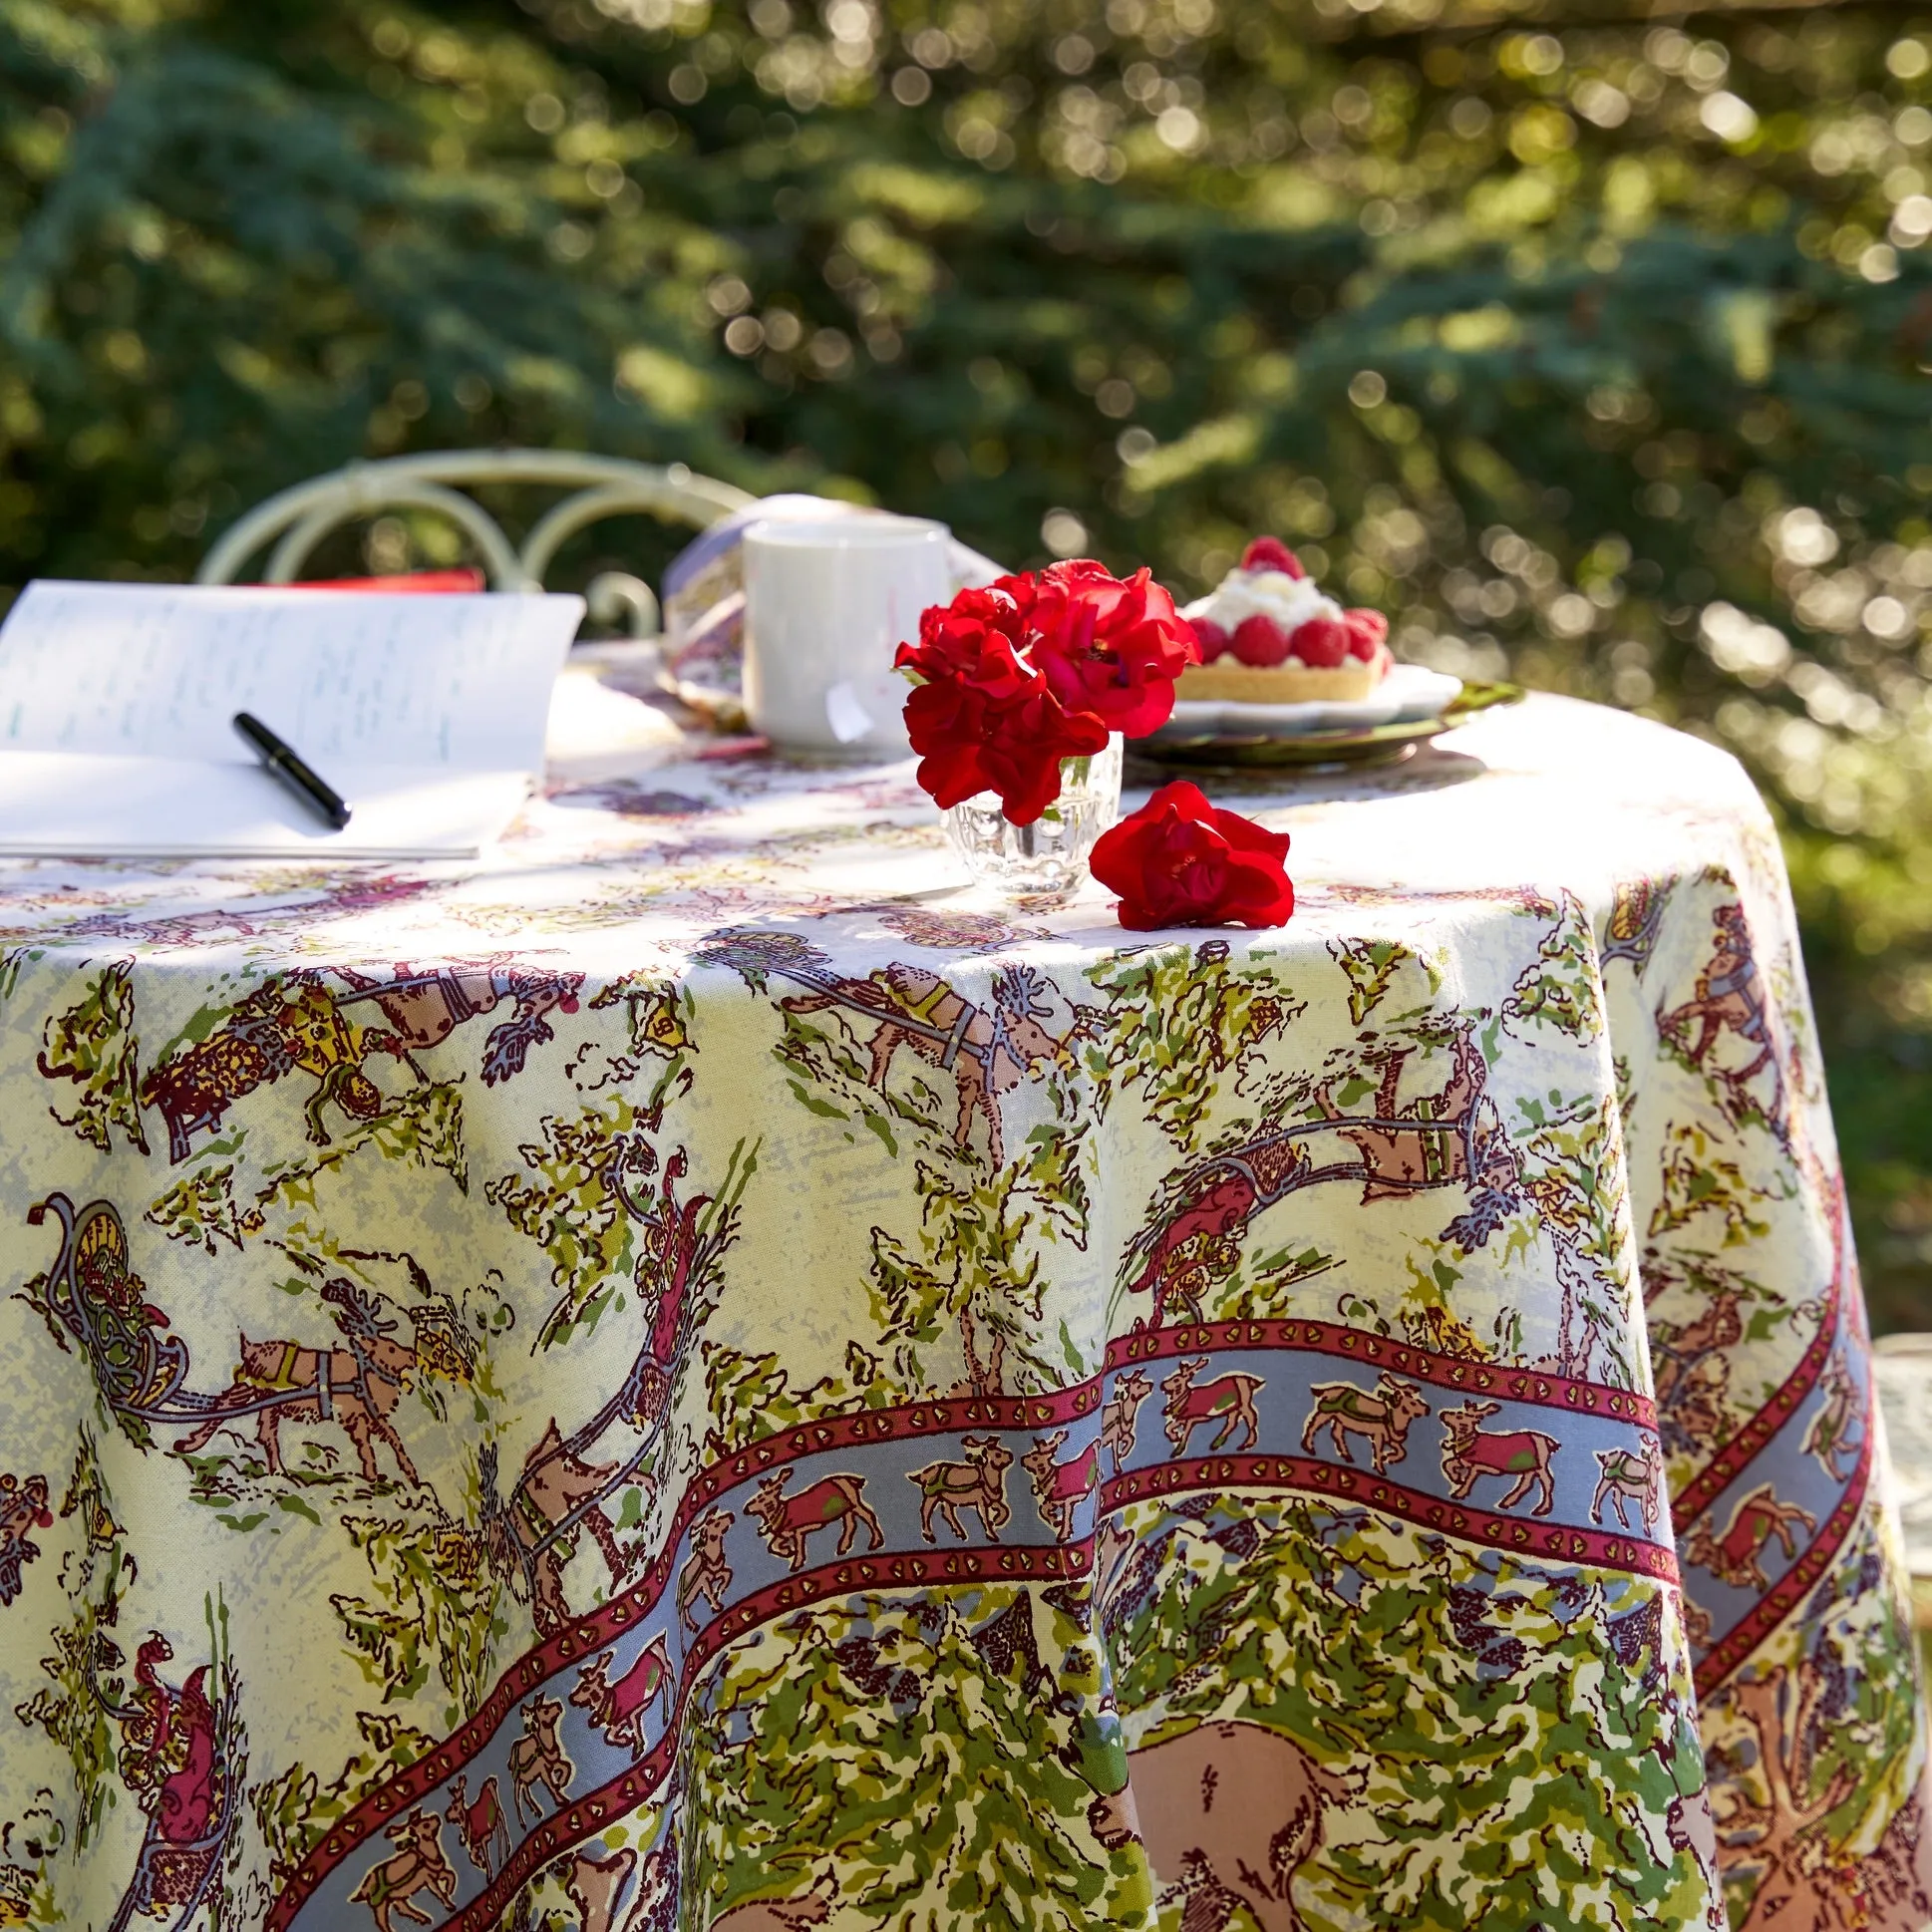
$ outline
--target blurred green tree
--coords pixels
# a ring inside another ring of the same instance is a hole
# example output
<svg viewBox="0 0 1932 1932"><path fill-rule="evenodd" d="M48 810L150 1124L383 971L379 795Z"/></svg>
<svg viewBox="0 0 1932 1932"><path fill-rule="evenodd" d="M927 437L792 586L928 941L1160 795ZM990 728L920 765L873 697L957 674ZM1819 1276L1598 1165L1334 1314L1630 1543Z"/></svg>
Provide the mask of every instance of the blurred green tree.
<svg viewBox="0 0 1932 1932"><path fill-rule="evenodd" d="M1408 655L1633 706L1719 739L1751 763L1786 826L1878 1324L1932 1326L1932 18L1894 4L1707 6L1669 20L1631 0L0 0L0 574L185 575L212 532L270 489L358 455L500 441L680 460L756 488L814 486L934 514L1011 563L1088 550L1193 590L1217 577L1251 530L1279 530L1357 598L1386 606ZM368 553L388 566L436 536L379 523ZM647 568L672 539L623 532Z"/></svg>

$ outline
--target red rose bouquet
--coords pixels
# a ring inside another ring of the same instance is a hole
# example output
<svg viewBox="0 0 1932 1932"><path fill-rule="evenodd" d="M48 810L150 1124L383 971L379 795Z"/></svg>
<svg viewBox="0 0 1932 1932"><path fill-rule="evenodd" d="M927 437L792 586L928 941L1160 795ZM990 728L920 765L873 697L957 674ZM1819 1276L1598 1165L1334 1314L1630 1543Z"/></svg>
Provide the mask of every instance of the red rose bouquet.
<svg viewBox="0 0 1932 1932"><path fill-rule="evenodd" d="M1291 841L1287 833L1273 833L1241 814L1213 806L1195 785L1177 780L1158 790L1144 806L1100 836L1090 860L1093 876L1120 895L1119 919L1133 931L1233 923L1256 928L1284 925L1294 910L1294 891L1283 864Z"/></svg>
<svg viewBox="0 0 1932 1932"><path fill-rule="evenodd" d="M917 780L943 810L986 791L999 795L1005 817L1016 826L1034 823L1059 796L1061 761L1103 752L1113 732L1141 737L1164 722L1172 710L1174 679L1198 656L1191 629L1145 568L1123 582L1094 561L1076 560L960 592L950 604L923 612L918 643L900 646L895 662L918 681L904 708L909 738L921 760Z"/></svg>

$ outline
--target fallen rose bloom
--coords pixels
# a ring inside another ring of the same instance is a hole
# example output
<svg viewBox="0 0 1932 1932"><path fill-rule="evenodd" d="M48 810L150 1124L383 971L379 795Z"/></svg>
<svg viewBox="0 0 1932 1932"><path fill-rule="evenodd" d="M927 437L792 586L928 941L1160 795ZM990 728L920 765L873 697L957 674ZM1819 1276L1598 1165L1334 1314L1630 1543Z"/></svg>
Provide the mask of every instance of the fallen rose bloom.
<svg viewBox="0 0 1932 1932"><path fill-rule="evenodd" d="M1120 895L1120 924L1133 930L1237 924L1257 929L1285 924L1294 910L1294 891L1284 867L1290 835L1272 832L1238 813L1214 806L1191 782L1173 781L1156 792L1144 806L1110 829L1097 841L1089 863L1094 877Z"/></svg>

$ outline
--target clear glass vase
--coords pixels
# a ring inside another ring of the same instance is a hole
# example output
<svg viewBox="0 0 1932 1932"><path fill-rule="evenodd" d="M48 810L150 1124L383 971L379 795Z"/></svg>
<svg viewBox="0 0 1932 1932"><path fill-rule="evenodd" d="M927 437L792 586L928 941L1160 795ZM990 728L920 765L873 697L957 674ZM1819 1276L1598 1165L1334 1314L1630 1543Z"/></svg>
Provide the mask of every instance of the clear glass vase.
<svg viewBox="0 0 1932 1932"><path fill-rule="evenodd" d="M1085 879L1088 856L1097 840L1119 817L1124 739L1116 732L1105 750L1090 757L1063 761L1060 797L1031 825L1015 825L1005 817L999 795L988 791L943 811L946 835L976 883L991 886L1015 900L1047 905L1070 897Z"/></svg>

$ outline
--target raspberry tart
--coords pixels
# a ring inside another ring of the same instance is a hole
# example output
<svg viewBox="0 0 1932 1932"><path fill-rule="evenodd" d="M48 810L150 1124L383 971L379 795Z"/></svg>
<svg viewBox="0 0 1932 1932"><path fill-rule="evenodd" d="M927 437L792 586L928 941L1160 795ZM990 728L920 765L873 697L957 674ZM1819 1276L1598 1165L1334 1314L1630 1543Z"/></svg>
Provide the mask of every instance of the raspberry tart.
<svg viewBox="0 0 1932 1932"><path fill-rule="evenodd" d="M1211 594L1182 609L1199 642L1201 662L1182 671L1175 691L1179 700L1271 704L1360 701L1372 695L1391 669L1386 617L1369 609L1346 610L1318 590L1293 552L1277 539L1265 535L1250 542L1240 562Z"/></svg>

